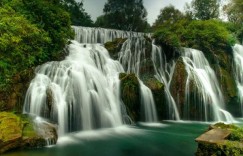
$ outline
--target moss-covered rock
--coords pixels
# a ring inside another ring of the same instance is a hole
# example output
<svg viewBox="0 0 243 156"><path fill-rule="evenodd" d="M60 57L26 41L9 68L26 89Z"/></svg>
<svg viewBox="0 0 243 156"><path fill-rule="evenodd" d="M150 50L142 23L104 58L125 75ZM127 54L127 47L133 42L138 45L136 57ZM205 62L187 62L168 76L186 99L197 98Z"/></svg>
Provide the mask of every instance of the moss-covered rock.
<svg viewBox="0 0 243 156"><path fill-rule="evenodd" d="M167 119L166 118L166 113L167 115L166 111L167 111L164 92L164 84L159 81L155 78L154 77L150 77L145 80L144 79L144 84L149 88L151 89L154 99L155 104L157 109L157 113L159 120Z"/></svg>
<svg viewBox="0 0 243 156"><path fill-rule="evenodd" d="M221 140L216 140L210 139L209 141L205 140L198 141L198 145L197 152L194 154L197 156L236 156L243 155L243 128L241 128L231 124L218 123L214 125L210 125L209 130L215 129L219 131L217 132L221 132L218 130L225 130L229 132L230 134L225 139ZM216 134L214 135L219 135L217 134Z"/></svg>
<svg viewBox="0 0 243 156"><path fill-rule="evenodd" d="M126 107L128 114L134 122L135 121L139 121L141 113L140 106L140 86L138 79L135 75L136 74L130 74L120 73L119 77L121 81L121 98L123 101Z"/></svg>
<svg viewBox="0 0 243 156"><path fill-rule="evenodd" d="M227 110L235 116L239 117L241 116L240 103L238 97L238 92L236 83L233 75L229 73L231 72L230 71L225 69L221 67L222 68L219 68L220 75L220 79L219 79L222 89L222 93L223 91L224 98L226 105Z"/></svg>
<svg viewBox="0 0 243 156"><path fill-rule="evenodd" d="M171 86L170 87L171 93L176 102L178 106L179 112L181 114L183 114L184 103L185 101L186 95L185 93L186 83L188 75L186 70L185 65L182 58L180 57L177 61L175 67L171 82Z"/></svg>
<svg viewBox="0 0 243 156"><path fill-rule="evenodd" d="M56 143L57 139L57 135L56 130L54 126L49 125L45 127L39 127L44 124L44 123L36 125L37 124L32 121L32 118L26 115L18 115L18 116L12 113L6 112L1 112L0 115L0 154L10 150L17 149L42 147L46 145L47 145L46 139L52 139L52 143ZM41 133L41 131L45 131L47 133L45 134Z"/></svg>
<svg viewBox="0 0 243 156"><path fill-rule="evenodd" d="M113 59L118 59L118 53L120 52L122 45L126 40L126 38L118 38L113 41L109 42L108 42L104 44L105 47L108 51L110 55Z"/></svg>

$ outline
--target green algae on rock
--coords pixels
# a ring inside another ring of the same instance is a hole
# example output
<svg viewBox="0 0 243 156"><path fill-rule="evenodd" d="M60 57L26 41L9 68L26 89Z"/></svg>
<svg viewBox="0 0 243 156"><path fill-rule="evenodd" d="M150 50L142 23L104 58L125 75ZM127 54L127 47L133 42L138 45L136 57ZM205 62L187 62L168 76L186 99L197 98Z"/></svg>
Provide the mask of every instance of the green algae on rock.
<svg viewBox="0 0 243 156"><path fill-rule="evenodd" d="M134 122L135 121L139 121L141 113L140 108L140 94L139 83L138 79L134 73L130 74L122 73L120 73L119 77L121 81L121 98L123 101L126 107L128 114Z"/></svg>
<svg viewBox="0 0 243 156"><path fill-rule="evenodd" d="M208 131L196 139L198 143L198 148L196 153L194 154L197 156L223 156L221 155L228 156L238 156L243 154L243 128L236 126L232 124L216 123L218 124L212 125L210 126Z"/></svg>
<svg viewBox="0 0 243 156"><path fill-rule="evenodd" d="M37 128L35 124L32 120L32 118L26 115L16 115L12 113L8 112L1 112L0 115L0 153L3 153L10 150L17 149L33 148L42 147L46 145L47 145L46 139L52 139L52 142L55 144L57 140L57 135L55 127L47 126L49 127L38 127L50 135L43 135Z"/></svg>

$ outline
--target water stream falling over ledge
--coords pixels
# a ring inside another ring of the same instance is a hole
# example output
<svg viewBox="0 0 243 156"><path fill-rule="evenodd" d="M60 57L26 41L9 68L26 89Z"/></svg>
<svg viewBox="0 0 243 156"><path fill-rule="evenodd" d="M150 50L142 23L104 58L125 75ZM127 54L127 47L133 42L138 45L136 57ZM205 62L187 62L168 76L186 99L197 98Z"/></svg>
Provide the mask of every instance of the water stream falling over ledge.
<svg viewBox="0 0 243 156"><path fill-rule="evenodd" d="M235 71L234 71L235 73L234 74L238 90L238 95L240 100L241 108L240 107L241 111L243 117L243 46L238 44L237 44L233 47L234 57L234 67Z"/></svg>
<svg viewBox="0 0 243 156"><path fill-rule="evenodd" d="M119 62L111 59L106 49L102 46L98 44L81 44L74 41L69 46L69 56L64 60L60 62L49 62L41 66L36 69L36 76L32 81L26 95L25 104L25 112L52 119L57 121L59 125L60 134L72 131L83 130L87 130L105 127L114 127L122 124L120 105L121 105L119 94L119 85L118 74L123 71L123 69Z"/></svg>
<svg viewBox="0 0 243 156"><path fill-rule="evenodd" d="M194 49L184 48L184 52L182 52L182 58L185 65L186 71L188 75L186 82L186 90L185 92L186 96L184 110L184 114L183 119L190 119L189 113L190 115L189 109L194 105L193 107L197 107L197 110L199 110L197 117L199 120L212 121L222 121L233 122L234 120L230 113L225 110L224 98L216 76L215 72L210 66L207 60L202 52ZM191 90L194 92L194 96L192 95Z"/></svg>

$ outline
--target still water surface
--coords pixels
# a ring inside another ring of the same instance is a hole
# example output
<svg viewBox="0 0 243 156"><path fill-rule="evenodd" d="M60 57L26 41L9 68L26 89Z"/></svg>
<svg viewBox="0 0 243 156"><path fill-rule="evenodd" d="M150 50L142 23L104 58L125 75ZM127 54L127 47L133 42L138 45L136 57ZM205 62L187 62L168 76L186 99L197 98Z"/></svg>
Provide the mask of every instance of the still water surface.
<svg viewBox="0 0 243 156"><path fill-rule="evenodd" d="M193 156L197 148L197 143L193 140L208 129L209 123L188 122L179 122L167 121L160 124L148 124L140 123L135 126L124 126L112 129L104 129L95 131L91 131L74 133L59 138L57 145L43 148L40 149L17 151L5 154L4 156L80 156L127 156L179 156Z"/></svg>

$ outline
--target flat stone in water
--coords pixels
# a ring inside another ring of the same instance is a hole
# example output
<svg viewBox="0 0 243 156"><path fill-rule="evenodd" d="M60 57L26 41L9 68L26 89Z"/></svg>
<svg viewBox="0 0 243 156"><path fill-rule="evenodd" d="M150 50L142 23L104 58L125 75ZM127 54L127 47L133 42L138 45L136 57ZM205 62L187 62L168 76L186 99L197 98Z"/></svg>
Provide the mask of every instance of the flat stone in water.
<svg viewBox="0 0 243 156"><path fill-rule="evenodd" d="M216 143L224 142L224 140L232 133L228 130L223 129L215 128L217 129L213 129L208 131L201 135L197 138L194 140L197 142L201 142Z"/></svg>

